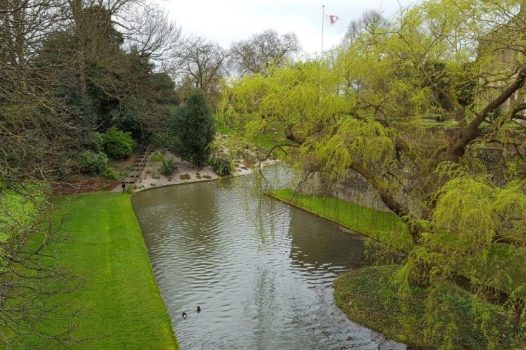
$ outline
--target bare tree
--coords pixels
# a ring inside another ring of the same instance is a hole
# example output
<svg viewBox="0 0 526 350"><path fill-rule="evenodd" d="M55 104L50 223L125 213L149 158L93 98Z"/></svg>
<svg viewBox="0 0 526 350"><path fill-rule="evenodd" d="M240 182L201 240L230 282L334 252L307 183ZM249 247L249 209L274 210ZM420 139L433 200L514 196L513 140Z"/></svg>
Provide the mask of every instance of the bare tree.
<svg viewBox="0 0 526 350"><path fill-rule="evenodd" d="M181 29L174 22L170 22L166 13L161 9L148 4L138 3L140 4L133 4L127 12L125 24L119 23L119 27L123 29L123 34L126 49L132 49L139 53L140 56L149 58L155 62L159 67L163 67L166 60L176 51L180 49L182 44Z"/></svg>
<svg viewBox="0 0 526 350"><path fill-rule="evenodd" d="M63 104L49 92L56 78L51 71L51 65L35 64L46 39L63 25L65 1L57 0L1 0L0 5L0 237L0 341L0 347L20 348L16 343L16 336L22 334L64 340L70 335L45 334L37 329L39 321L53 318L57 308L39 298L45 295L57 294L61 291L71 290L66 283L72 280L64 270L46 265L52 258L44 248L54 241L57 226L51 225L49 215L50 203L45 200L47 187L34 184L49 183L58 177L71 135L72 128ZM28 238L42 236L39 246L27 247ZM33 213L29 217L25 215L25 211Z"/></svg>
<svg viewBox="0 0 526 350"><path fill-rule="evenodd" d="M60 139L69 133L64 130L68 128L60 103L50 96L47 88L53 79L49 74L49 66L34 66L34 60L50 31L57 27L62 17L60 9L65 5L59 0L18 0L14 1L2 1L0 9L0 108L0 171L0 180L10 182L30 178L46 179L54 167L60 145L50 141L54 138Z"/></svg>
<svg viewBox="0 0 526 350"><path fill-rule="evenodd" d="M150 8L151 12L144 12L141 21L134 21L128 11L139 2L131 0L85 1L79 0L0 0L0 334L0 348L23 348L15 339L19 335L26 338L35 336L61 341L55 348L69 348L62 342L70 340L70 325L65 323L72 315L57 314L62 308L53 302L58 294L69 292L75 288L78 280L72 279L67 270L57 265L53 258L60 226L53 222L51 184L62 179L63 172L68 170L73 153L78 151L78 137L83 131L82 113L75 113L71 100L86 92L86 85L100 89L105 95L121 100L147 94L154 95L146 103L156 98L156 91L145 91L143 82L148 81L151 86L170 85L169 78L159 74L151 74L148 58L162 57L178 37L178 28L169 23L162 12ZM57 324L66 326L54 334L46 333L39 327L40 321L48 321L60 318ZM31 218L19 219L16 202L31 206ZM118 21L127 27L123 36L115 29ZM122 49L123 40L129 42L130 53ZM153 109L145 103L145 108Z"/></svg>
<svg viewBox="0 0 526 350"><path fill-rule="evenodd" d="M234 43L230 49L231 63L241 75L250 74L262 74L266 75L272 66L281 66L287 62L291 58L293 54L298 52L299 48L299 43L295 34L291 33L280 35L273 30L267 30L261 33L253 35L250 39Z"/></svg>
<svg viewBox="0 0 526 350"><path fill-rule="evenodd" d="M218 45L200 37L194 37L186 40L181 50L175 54L174 60L172 66L172 73L179 77L179 86L184 85L191 88L197 88L203 90L209 99L219 94L220 82L224 76L228 75L227 66L228 52Z"/></svg>
<svg viewBox="0 0 526 350"><path fill-rule="evenodd" d="M356 20L350 22L348 26L347 32L344 38L344 44L349 45L355 40L361 37L364 33L377 34L383 30L385 31L389 24L389 21L378 11L375 10L365 11L360 19Z"/></svg>

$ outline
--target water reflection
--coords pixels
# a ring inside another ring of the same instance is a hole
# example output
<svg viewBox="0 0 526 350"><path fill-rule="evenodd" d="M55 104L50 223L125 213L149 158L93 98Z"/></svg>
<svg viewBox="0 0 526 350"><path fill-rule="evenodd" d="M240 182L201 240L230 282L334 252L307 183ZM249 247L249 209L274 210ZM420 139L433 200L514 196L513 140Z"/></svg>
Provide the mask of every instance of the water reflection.
<svg viewBox="0 0 526 350"><path fill-rule="evenodd" d="M312 215L305 215L304 212L297 209L293 209L290 214L291 222L289 231L292 238L291 257L294 263L309 267L325 269L331 266L343 269L363 267L365 263L363 239L349 232L347 234L342 234L345 230L336 225L320 219Z"/></svg>
<svg viewBox="0 0 526 350"><path fill-rule="evenodd" d="M385 340L374 332L350 322L334 304L332 293L332 282L338 273L364 265L363 243L360 239L321 219L263 196L257 190L256 177L251 176L223 181L162 188L140 193L132 199L144 233L155 275L168 308L182 349L391 349L405 347ZM197 304L202 305L203 311L198 314L194 311ZM180 316L183 311L188 312L188 319L184 320Z"/></svg>

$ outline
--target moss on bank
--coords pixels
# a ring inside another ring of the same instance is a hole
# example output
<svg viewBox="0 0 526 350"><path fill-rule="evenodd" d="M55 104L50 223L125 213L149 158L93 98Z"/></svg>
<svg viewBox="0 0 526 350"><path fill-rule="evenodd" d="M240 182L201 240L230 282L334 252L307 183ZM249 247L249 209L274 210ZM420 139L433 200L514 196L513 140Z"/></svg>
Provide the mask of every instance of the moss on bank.
<svg viewBox="0 0 526 350"><path fill-rule="evenodd" d="M425 291L414 288L402 298L393 279L401 267L397 265L367 267L341 275L334 282L336 304L344 311L351 320L377 331L389 338L408 344L412 349L434 349L440 345L456 349L485 349L489 348L504 349L514 348L510 341L518 334L511 334L518 331L507 323L504 309L481 300L452 284L444 284L439 290L435 290L434 300L439 299L440 305L430 304Z"/></svg>
<svg viewBox="0 0 526 350"><path fill-rule="evenodd" d="M130 195L101 192L73 197L65 197L60 200L58 214L64 217L64 230L69 234L68 241L55 248L57 255L56 264L70 268L82 282L81 288L73 292L56 296L54 302L65 306L64 314L79 312L75 319L58 320L54 319L45 321L38 329L49 334L56 334L73 321L76 326L71 335L81 343L67 344L67 349L178 349L168 314L154 279L141 231L130 202ZM23 341L27 348L59 348L57 344L38 337L29 337Z"/></svg>
<svg viewBox="0 0 526 350"><path fill-rule="evenodd" d="M2 184L0 182L0 242L6 241L15 233L24 230L33 223L38 213L39 206L44 202L45 198L44 192L46 188L36 185L24 185L17 191L2 188Z"/></svg>

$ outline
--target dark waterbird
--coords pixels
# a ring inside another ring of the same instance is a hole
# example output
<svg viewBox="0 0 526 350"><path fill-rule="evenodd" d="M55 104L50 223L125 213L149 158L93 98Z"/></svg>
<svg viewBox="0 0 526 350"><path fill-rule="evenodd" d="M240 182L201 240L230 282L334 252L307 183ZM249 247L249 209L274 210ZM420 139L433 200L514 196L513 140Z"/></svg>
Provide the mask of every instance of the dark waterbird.
<svg viewBox="0 0 526 350"><path fill-rule="evenodd" d="M182 312L182 318L185 319L187 318L187 316L186 312Z"/></svg>

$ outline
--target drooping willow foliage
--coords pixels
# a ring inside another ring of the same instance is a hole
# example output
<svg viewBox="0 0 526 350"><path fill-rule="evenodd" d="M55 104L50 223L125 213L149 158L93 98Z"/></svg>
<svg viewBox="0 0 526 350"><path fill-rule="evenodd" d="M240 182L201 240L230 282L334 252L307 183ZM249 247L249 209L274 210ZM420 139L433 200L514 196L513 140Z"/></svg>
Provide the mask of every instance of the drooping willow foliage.
<svg viewBox="0 0 526 350"><path fill-rule="evenodd" d="M219 113L223 122L251 137L272 134L277 141L277 147L284 150L283 158L303 174L315 174L317 179L333 188L345 185L347 179L357 174L373 187L383 203L406 223L413 240L413 247L395 280L403 297L419 290L425 294L424 317L418 321L411 322L409 312L401 317L405 324L413 326L421 321L426 335L435 345L445 348L456 348L455 342L464 330L464 320L453 317L452 309L463 310L478 327L479 345L489 348L519 348L524 345L521 331L524 326L524 299L526 295L525 241L526 229L526 124L526 64L526 4L517 0L497 1L433 0L404 9L395 18L376 20L365 19L353 25L345 43L322 61L301 62L270 71L267 76L253 75L233 82L223 95ZM456 305L460 300L471 300L467 305ZM464 299L457 293L468 293L471 297ZM509 325L505 333L499 326ZM476 348L474 343L461 346Z"/></svg>

